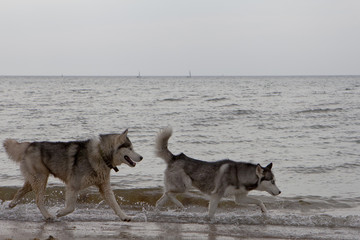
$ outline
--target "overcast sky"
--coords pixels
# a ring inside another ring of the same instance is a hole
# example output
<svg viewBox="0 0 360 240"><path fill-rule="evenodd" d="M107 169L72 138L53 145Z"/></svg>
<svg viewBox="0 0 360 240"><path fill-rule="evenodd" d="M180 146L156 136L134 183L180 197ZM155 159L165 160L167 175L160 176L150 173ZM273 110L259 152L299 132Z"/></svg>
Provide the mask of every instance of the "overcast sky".
<svg viewBox="0 0 360 240"><path fill-rule="evenodd" d="M193 75L360 75L360 0L21 0L0 0L0 75L137 75L139 71L143 75L187 75L190 69Z"/></svg>

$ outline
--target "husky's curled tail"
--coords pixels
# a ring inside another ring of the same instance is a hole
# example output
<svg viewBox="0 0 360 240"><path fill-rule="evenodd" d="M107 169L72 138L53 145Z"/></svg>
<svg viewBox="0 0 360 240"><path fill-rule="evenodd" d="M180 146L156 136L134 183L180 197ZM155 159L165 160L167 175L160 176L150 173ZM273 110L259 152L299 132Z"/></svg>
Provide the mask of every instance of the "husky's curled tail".
<svg viewBox="0 0 360 240"><path fill-rule="evenodd" d="M157 156L165 160L166 163L169 163L173 161L173 159L174 155L168 150L168 141L172 134L172 129L171 127L167 127L159 132L156 139L156 152L155 150L156 156Z"/></svg>
<svg viewBox="0 0 360 240"><path fill-rule="evenodd" d="M3 144L4 147L9 158L16 162L19 162L24 158L25 154L26 151L30 144L30 142L24 142L20 143L15 140L11 139L6 139Z"/></svg>

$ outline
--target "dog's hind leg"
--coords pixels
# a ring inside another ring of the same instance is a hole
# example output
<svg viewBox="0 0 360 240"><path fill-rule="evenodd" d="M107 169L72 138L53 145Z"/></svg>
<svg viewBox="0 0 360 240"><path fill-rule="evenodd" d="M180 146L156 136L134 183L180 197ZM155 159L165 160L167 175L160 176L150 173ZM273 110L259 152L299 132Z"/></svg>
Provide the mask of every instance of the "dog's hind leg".
<svg viewBox="0 0 360 240"><path fill-rule="evenodd" d="M65 201L65 208L58 210L56 215L57 217L61 217L66 215L74 211L76 203L78 191L74 190L70 187L68 187L66 188Z"/></svg>
<svg viewBox="0 0 360 240"><path fill-rule="evenodd" d="M105 200L114 211L120 218L123 221L127 221L127 222L131 221L132 218L124 213L121 209L119 205L116 200L115 196L112 190L111 191L110 183L108 182L98 186L101 194Z"/></svg>
<svg viewBox="0 0 360 240"><path fill-rule="evenodd" d="M46 220L50 220L54 218L47 210L44 205L44 200L45 190L48 178L48 174L42 174L34 177L30 180L31 185L36 197L36 203L40 211Z"/></svg>
<svg viewBox="0 0 360 240"><path fill-rule="evenodd" d="M166 193L164 193L160 199L156 202L156 208L158 208L164 205L165 203L168 199L168 197Z"/></svg>
<svg viewBox="0 0 360 240"><path fill-rule="evenodd" d="M175 193L171 192L165 192L161 198L156 202L156 207L160 207L161 206L169 199L178 207L180 208L184 208L183 204L177 199L176 198Z"/></svg>
<svg viewBox="0 0 360 240"><path fill-rule="evenodd" d="M27 193L31 191L32 189L31 184L27 181L26 180L22 188L18 190L13 199L9 205L10 208L12 208L16 206L21 198Z"/></svg>
<svg viewBox="0 0 360 240"><path fill-rule="evenodd" d="M213 194L212 194L210 199L209 206L208 214L211 219L213 217L218 206L218 202L219 203L222 196L222 195L215 193Z"/></svg>
<svg viewBox="0 0 360 240"><path fill-rule="evenodd" d="M171 192L167 192L169 193L166 193L169 199L176 205L180 208L184 208L183 204L176 198L174 193Z"/></svg>
<svg viewBox="0 0 360 240"><path fill-rule="evenodd" d="M176 194L184 193L191 187L192 183L192 181L188 175L182 170L178 170L174 172L167 170L165 172L165 188L164 195L158 200L157 205L161 205L168 199L170 199L176 206L180 208L184 208L183 204L176 198Z"/></svg>

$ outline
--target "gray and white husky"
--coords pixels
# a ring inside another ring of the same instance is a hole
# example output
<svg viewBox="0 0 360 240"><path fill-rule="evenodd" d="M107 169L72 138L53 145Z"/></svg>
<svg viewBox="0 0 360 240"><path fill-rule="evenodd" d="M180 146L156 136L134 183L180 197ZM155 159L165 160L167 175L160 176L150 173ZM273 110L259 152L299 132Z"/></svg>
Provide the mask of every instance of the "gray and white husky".
<svg viewBox="0 0 360 240"><path fill-rule="evenodd" d="M36 197L36 204L46 220L54 218L47 210L44 206L44 195L48 178L50 174L60 179L66 184L65 207L57 212L57 217L64 216L74 211L77 197L79 191L93 185L97 186L102 196L119 217L124 221L130 221L131 217L127 216L121 209L116 200L110 185L110 173L111 169L118 171L117 166L123 163L135 168L136 162L143 160L141 156L133 150L132 144L127 136L128 130L126 130L121 134L111 134L101 135L97 138L83 141L61 142L18 142L12 139L8 139L4 141L4 147L10 159L20 163L20 168L25 180L23 187L17 192L9 205L10 208L15 207L21 198L27 193L33 190Z"/></svg>
<svg viewBox="0 0 360 240"><path fill-rule="evenodd" d="M246 196L250 190L256 190L265 191L275 196L281 193L275 183L274 175L271 170L272 163L265 167L261 167L260 164L255 164L243 162L237 162L229 160L224 160L213 162L208 162L194 159L189 157L182 153L178 155L173 155L168 149L168 141L172 134L172 129L168 127L162 130L158 135L156 141L156 155L164 160L167 164L164 181L165 189L163 196L156 202L156 207L163 205L168 199L181 208L183 208L182 203L176 199L176 194L186 192L192 186L204 193L210 195L209 209L208 213L210 218L214 216L217 207L220 200L224 195L234 194L236 203L255 204L261 207L262 212L266 212L267 210L262 201L257 199Z"/></svg>

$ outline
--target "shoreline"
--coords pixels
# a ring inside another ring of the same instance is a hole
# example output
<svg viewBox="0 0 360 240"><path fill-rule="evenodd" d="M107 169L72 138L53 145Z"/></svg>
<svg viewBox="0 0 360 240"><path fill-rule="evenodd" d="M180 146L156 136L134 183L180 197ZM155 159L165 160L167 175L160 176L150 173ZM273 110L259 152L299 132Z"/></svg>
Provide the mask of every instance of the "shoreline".
<svg viewBox="0 0 360 240"><path fill-rule="evenodd" d="M39 239L57 239L61 240L76 239L166 239L207 239L211 240L220 239L320 239L355 239L359 231L357 228L332 228L310 227L285 226L281 225L238 225L183 223L155 222L132 222L110 221L106 222L92 221L77 221L69 222L65 221L53 222L36 222L5 220L0 220L1 227L0 232L2 239L12 240Z"/></svg>

